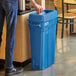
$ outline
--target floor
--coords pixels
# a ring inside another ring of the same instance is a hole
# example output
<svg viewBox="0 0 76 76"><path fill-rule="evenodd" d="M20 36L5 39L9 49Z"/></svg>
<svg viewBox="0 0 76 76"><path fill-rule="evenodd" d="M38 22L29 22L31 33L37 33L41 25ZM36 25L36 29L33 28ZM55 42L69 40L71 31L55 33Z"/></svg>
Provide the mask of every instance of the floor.
<svg viewBox="0 0 76 76"><path fill-rule="evenodd" d="M64 29L64 38L63 39L59 38L61 37L61 26L62 25L58 24L57 37L56 43L55 58L55 64L52 65L46 69L42 71L33 71L31 68L31 64L27 65L29 66L24 67L25 69L23 73L16 75L14 76L76 76L76 36L70 36L69 33L69 27L67 31L67 29ZM5 75L4 71L1 71L0 74L0 76L5 76L4 73ZM49 2L52 4L50 8L53 9L54 9L53 5L53 1ZM49 8L48 5L47 8ZM47 1L46 3L48 3Z"/></svg>
<svg viewBox="0 0 76 76"><path fill-rule="evenodd" d="M55 64L52 65L46 69L42 71L33 71L31 68L31 64L30 64L25 67L23 68L25 68L24 72L23 72L20 74L14 76L76 76L76 37L69 36L62 39L60 38L57 38L56 44L56 48L55 52L56 50L55 57ZM4 70L0 72L0 76L5 76Z"/></svg>

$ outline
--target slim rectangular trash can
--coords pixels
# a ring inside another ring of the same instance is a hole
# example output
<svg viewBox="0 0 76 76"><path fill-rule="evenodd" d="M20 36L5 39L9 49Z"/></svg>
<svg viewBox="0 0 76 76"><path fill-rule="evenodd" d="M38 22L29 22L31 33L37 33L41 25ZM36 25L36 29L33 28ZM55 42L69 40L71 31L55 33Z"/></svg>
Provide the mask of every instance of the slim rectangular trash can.
<svg viewBox="0 0 76 76"><path fill-rule="evenodd" d="M54 64L55 51L55 47L56 35L56 31L57 17L58 17L57 12L56 10L44 10L42 14L38 15L36 12L31 13L29 16L29 23L30 35L31 47L31 51L32 65L32 69L37 70L42 70L48 67L53 64Z"/></svg>

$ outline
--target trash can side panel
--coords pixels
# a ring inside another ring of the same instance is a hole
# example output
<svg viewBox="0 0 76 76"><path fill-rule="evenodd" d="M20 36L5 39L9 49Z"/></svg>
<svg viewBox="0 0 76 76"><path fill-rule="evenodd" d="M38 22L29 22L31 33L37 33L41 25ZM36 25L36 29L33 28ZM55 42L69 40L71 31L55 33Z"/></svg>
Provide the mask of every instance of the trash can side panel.
<svg viewBox="0 0 76 76"><path fill-rule="evenodd" d="M41 65L41 59L40 61L41 57L41 29L37 27L30 27L30 32L31 46L31 52L32 56L31 54L32 60L32 68L35 69L40 69Z"/></svg>
<svg viewBox="0 0 76 76"><path fill-rule="evenodd" d="M51 22L50 20L50 25L52 25L52 28L51 26L49 30L48 43L48 66L51 66L49 65L54 64L55 56L55 48L56 36L56 30L57 18L53 20Z"/></svg>
<svg viewBox="0 0 76 76"><path fill-rule="evenodd" d="M46 31L42 31L42 37L43 35L42 40L42 57L43 55L42 60L43 60L42 63L42 69L46 68L48 63L47 62L47 40L48 40Z"/></svg>

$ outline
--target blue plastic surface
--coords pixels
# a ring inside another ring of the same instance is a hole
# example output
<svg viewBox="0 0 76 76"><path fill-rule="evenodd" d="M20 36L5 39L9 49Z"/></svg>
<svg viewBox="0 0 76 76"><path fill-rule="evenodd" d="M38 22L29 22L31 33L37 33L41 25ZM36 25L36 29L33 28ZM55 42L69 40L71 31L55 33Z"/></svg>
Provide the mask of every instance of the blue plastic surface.
<svg viewBox="0 0 76 76"><path fill-rule="evenodd" d="M57 20L58 14L57 16L57 11L53 10L44 10L44 12L40 15L39 15L35 12L33 12L33 13L29 15L29 21L30 35L31 47L31 51L32 65L32 69L38 70L42 70L50 66L50 65L54 64L55 51L55 47L56 35L56 28Z"/></svg>

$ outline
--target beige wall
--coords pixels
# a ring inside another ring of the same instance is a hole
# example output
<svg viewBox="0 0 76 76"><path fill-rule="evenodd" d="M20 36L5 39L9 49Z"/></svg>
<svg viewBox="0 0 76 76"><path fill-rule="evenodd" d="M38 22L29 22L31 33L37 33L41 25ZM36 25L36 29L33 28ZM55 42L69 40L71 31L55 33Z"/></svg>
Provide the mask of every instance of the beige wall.
<svg viewBox="0 0 76 76"><path fill-rule="evenodd" d="M35 0L37 3L41 5L41 0Z"/></svg>
<svg viewBox="0 0 76 76"><path fill-rule="evenodd" d="M42 6L45 10L45 0L35 0L38 4L42 5Z"/></svg>

